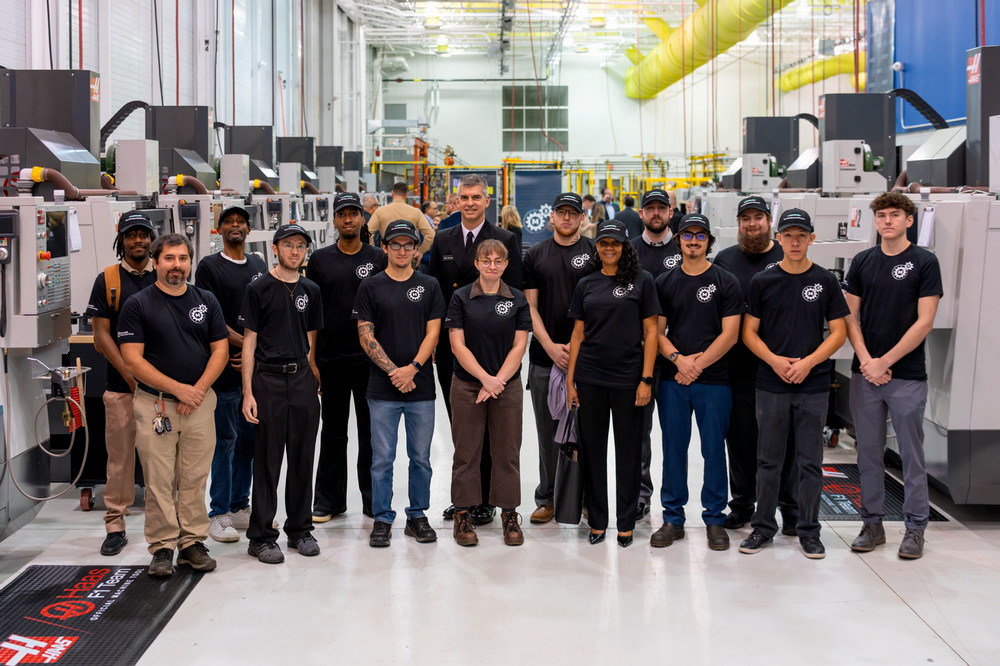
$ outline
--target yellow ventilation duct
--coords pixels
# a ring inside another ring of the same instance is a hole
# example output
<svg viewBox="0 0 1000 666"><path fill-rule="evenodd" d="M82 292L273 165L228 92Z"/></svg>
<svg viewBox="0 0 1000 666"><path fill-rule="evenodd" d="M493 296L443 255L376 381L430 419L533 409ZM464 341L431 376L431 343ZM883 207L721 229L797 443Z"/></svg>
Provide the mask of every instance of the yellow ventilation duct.
<svg viewBox="0 0 1000 666"><path fill-rule="evenodd" d="M626 96L633 99L650 99L708 61L711 57L724 52L744 39L772 14L790 4L793 0L700 0L698 9L688 16L678 28L671 30L660 18L647 19L646 25L663 40L656 48L626 72Z"/></svg>
<svg viewBox="0 0 1000 666"><path fill-rule="evenodd" d="M779 79L778 84L779 88L782 92L787 93L807 85L841 74L847 74L852 75L852 84L855 70L853 51L825 58L798 66L785 72ZM866 52L859 52L859 64L860 72L858 84L859 89L864 89L866 80Z"/></svg>

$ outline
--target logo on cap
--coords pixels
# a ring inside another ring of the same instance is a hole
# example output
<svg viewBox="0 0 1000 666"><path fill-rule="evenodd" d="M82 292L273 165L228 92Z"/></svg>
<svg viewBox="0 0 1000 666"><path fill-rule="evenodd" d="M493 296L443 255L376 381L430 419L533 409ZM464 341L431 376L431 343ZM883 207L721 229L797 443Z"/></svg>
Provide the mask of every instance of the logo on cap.
<svg viewBox="0 0 1000 666"><path fill-rule="evenodd" d="M813 302L818 299L823 290L822 284L818 283L813 285L805 287L802 292L803 299L808 302Z"/></svg>
<svg viewBox="0 0 1000 666"><path fill-rule="evenodd" d="M914 264L911 262L906 262L906 263L897 265L893 268L891 273L893 278L897 280L902 280L906 278L909 272L914 268Z"/></svg>

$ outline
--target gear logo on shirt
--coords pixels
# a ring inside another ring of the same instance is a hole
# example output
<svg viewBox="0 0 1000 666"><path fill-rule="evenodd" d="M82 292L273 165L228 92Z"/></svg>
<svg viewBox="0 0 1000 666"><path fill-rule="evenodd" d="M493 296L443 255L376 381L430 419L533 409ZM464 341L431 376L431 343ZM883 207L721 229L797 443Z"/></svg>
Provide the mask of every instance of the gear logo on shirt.
<svg viewBox="0 0 1000 666"><path fill-rule="evenodd" d="M584 268L591 259L591 255L589 253L585 253L576 256L571 259L571 266L575 269L580 269Z"/></svg>
<svg viewBox="0 0 1000 666"><path fill-rule="evenodd" d="M614 297L619 299L624 298L632 291L634 286L633 283L630 283L626 286L619 286L615 287L612 293Z"/></svg>
<svg viewBox="0 0 1000 666"><path fill-rule="evenodd" d="M696 296L699 301L703 303L707 303L711 301L715 292L717 291L717 285L712 284L710 285L704 286L698 289Z"/></svg>
<svg viewBox="0 0 1000 666"><path fill-rule="evenodd" d="M295 298L294 302L296 309L300 312L304 312L308 306L309 300L307 294L302 294Z"/></svg>
<svg viewBox="0 0 1000 666"><path fill-rule="evenodd" d="M818 299L823 290L823 285L818 283L813 285L807 286L803 289L802 294L803 299L808 302L813 302Z"/></svg>
<svg viewBox="0 0 1000 666"><path fill-rule="evenodd" d="M426 288L422 286L418 286L410 289L406 291L407 298L413 302L419 302L422 298Z"/></svg>
<svg viewBox="0 0 1000 666"><path fill-rule="evenodd" d="M671 270L675 268L682 262L682 258L680 254L676 254L664 258L663 263L664 269Z"/></svg>
<svg viewBox="0 0 1000 666"><path fill-rule="evenodd" d="M780 262L772 262L767 265L764 270L767 270L773 268L773 267L778 265Z"/></svg>
<svg viewBox="0 0 1000 666"><path fill-rule="evenodd" d="M205 303L189 310L189 317L191 321L197 324L200 324L204 322L208 309Z"/></svg>
<svg viewBox="0 0 1000 666"><path fill-rule="evenodd" d="M369 262L358 266L356 270L356 276L360 279L365 279L370 276L373 272L375 267L373 263Z"/></svg>
<svg viewBox="0 0 1000 666"><path fill-rule="evenodd" d="M911 262L906 262L906 263L897 265L892 269L891 274L894 279L899 280L905 279L910 271L914 269L915 265Z"/></svg>
<svg viewBox="0 0 1000 666"><path fill-rule="evenodd" d="M502 300L497 302L495 306L495 310L498 315L502 317L508 316L512 312L513 306L513 301L506 300Z"/></svg>
<svg viewBox="0 0 1000 666"><path fill-rule="evenodd" d="M263 276L263 272L257 272L250 280L251 283L255 282L257 279Z"/></svg>

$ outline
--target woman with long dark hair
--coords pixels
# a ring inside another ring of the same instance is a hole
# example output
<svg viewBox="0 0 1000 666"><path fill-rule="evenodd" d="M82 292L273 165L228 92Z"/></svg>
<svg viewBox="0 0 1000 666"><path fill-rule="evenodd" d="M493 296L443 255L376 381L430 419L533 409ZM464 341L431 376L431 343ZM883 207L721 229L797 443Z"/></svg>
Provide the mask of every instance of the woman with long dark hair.
<svg viewBox="0 0 1000 666"><path fill-rule="evenodd" d="M628 243L625 226L617 220L607 220L596 229L597 251L603 268L578 281L568 315L576 320L570 343L567 389L569 406L578 408L578 427L591 544L604 541L609 520L607 472L608 431L613 417L616 466L616 506L618 543L625 548L632 543L641 472L641 439L643 408L650 401L657 342L656 325L660 309L652 276L641 268L634 248Z"/></svg>

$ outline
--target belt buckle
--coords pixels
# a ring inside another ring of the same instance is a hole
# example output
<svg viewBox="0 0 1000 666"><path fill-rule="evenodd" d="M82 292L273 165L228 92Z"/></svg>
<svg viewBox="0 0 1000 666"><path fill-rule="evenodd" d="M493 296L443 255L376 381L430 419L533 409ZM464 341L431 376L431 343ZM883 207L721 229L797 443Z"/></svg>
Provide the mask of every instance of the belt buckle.
<svg viewBox="0 0 1000 666"><path fill-rule="evenodd" d="M292 374L296 373L298 370L298 366L297 362L292 362L294 363L286 364L285 368L287 373Z"/></svg>

